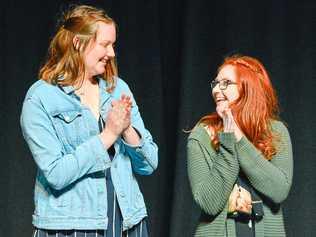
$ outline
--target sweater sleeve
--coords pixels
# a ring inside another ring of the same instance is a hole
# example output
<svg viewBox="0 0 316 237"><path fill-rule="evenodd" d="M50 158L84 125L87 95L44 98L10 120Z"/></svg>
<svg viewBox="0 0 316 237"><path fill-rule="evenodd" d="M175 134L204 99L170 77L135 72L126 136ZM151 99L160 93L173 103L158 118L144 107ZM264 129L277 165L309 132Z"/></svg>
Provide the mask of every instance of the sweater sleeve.
<svg viewBox="0 0 316 237"><path fill-rule="evenodd" d="M270 162L263 155L248 139L244 137L236 144L236 148L240 166L248 178L254 188L276 203L280 203L285 200L289 192L292 182L293 168L292 147L290 137L287 128L280 122L274 122L273 129L276 133L277 141L276 145L277 151Z"/></svg>
<svg viewBox="0 0 316 237"><path fill-rule="evenodd" d="M207 142L203 142L197 138L189 138L187 145L188 174L193 196L195 200L202 210L210 215L216 215L222 211L225 207L230 194L239 172L239 165L234 153L234 138L232 133L223 133L219 135L221 144L218 153L211 146L208 137Z"/></svg>

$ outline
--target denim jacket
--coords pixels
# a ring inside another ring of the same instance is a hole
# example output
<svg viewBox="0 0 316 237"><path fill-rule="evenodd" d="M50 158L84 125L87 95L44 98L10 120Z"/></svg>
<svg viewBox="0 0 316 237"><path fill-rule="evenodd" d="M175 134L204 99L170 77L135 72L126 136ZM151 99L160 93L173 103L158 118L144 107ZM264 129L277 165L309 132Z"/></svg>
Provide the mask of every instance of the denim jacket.
<svg viewBox="0 0 316 237"><path fill-rule="evenodd" d="M130 95L132 99L131 121L132 125L141 136L141 142L139 146L132 146L126 143L121 137L117 139L114 145L115 155L111 162L107 151L100 140L98 122L89 109L80 103L80 98L75 94L72 86L60 86L49 84L42 80L35 82L28 91L24 100L21 118L21 126L23 134L38 168L35 185L34 195L35 209L33 217L33 225L39 228L52 229L106 229L108 220L107 215L107 195L105 175L105 169L110 168L113 183L123 218L123 230L129 229L143 219L147 214L142 193L133 172L143 175L150 175L158 166L158 149L149 131L145 128L137 106L129 88L123 80L116 78L116 87L112 93L106 92L106 81L99 79L100 97L100 115L105 121L113 99L119 99L122 94Z"/></svg>

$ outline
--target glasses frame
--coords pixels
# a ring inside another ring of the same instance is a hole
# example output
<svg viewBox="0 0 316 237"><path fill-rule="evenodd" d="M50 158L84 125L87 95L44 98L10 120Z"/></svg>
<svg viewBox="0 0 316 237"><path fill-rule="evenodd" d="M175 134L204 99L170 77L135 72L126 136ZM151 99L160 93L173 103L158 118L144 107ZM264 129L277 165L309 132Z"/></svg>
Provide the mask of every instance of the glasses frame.
<svg viewBox="0 0 316 237"><path fill-rule="evenodd" d="M212 91L217 85L218 83L220 90L226 90L229 85L237 84L237 83L232 81L228 79L224 79L219 81L215 79L210 82L211 87Z"/></svg>

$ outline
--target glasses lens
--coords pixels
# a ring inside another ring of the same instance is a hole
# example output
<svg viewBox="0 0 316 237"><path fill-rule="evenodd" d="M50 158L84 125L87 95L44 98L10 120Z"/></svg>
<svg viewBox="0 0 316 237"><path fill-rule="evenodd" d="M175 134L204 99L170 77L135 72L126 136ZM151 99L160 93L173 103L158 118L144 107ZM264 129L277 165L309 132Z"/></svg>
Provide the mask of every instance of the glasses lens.
<svg viewBox="0 0 316 237"><path fill-rule="evenodd" d="M216 80L212 80L214 81L211 81L211 87L212 89L215 88L218 82Z"/></svg>
<svg viewBox="0 0 316 237"><path fill-rule="evenodd" d="M228 84L228 80L221 80L219 86L220 84L220 89L225 90L227 88Z"/></svg>

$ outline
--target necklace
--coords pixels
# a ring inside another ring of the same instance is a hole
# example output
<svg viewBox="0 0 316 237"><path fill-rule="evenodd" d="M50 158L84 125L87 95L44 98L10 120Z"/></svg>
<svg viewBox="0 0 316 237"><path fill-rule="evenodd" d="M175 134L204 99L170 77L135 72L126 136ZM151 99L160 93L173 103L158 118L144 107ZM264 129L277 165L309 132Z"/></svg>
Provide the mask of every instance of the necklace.
<svg viewBox="0 0 316 237"><path fill-rule="evenodd" d="M86 92L84 91L78 91L78 95L81 96L85 96Z"/></svg>
<svg viewBox="0 0 316 237"><path fill-rule="evenodd" d="M86 90L85 86L81 85L82 86L76 89L76 94L80 96L85 96L86 94Z"/></svg>
<svg viewBox="0 0 316 237"><path fill-rule="evenodd" d="M98 85L91 85L87 86L87 84L85 85L83 85L76 90L76 94L80 97L80 100L82 104L89 108L93 115L98 119L99 115L99 92Z"/></svg>

